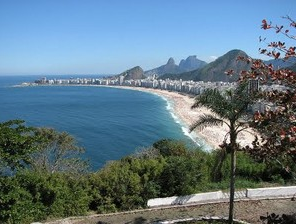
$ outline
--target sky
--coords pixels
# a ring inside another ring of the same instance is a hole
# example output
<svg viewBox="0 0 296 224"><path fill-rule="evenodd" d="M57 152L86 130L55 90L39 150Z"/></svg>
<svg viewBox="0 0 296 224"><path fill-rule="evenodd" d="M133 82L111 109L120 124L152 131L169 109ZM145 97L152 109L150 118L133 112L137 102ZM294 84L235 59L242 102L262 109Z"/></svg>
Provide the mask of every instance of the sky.
<svg viewBox="0 0 296 224"><path fill-rule="evenodd" d="M93 74L117 74L135 66L141 66L145 71L165 64L171 56L175 59L176 64L191 55L196 55L198 59L210 62L233 49L240 49L244 51L250 56L256 58L263 57L257 52L260 47L265 47L264 43L259 43L259 36L265 37L272 42L282 38L270 31L263 31L260 27L262 19L266 19L275 24L288 24L282 17L287 15L296 20L296 0L189 0L46 0L0 0L0 75Z"/></svg>

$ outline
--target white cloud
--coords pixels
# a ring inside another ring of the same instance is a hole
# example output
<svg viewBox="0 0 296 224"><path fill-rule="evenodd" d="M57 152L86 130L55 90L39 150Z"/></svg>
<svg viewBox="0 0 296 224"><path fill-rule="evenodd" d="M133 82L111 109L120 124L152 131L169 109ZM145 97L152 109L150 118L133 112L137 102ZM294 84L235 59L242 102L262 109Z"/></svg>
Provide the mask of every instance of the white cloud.
<svg viewBox="0 0 296 224"><path fill-rule="evenodd" d="M219 57L215 56L210 56L209 59L210 62L214 61Z"/></svg>

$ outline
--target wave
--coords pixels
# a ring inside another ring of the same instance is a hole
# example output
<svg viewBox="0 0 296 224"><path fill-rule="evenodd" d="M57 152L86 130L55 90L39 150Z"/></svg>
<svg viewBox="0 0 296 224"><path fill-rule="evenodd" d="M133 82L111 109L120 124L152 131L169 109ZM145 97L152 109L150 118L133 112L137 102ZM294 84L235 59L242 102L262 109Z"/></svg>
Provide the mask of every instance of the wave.
<svg viewBox="0 0 296 224"><path fill-rule="evenodd" d="M166 109L169 111L175 122L181 125L181 127L183 134L191 139L196 145L201 146L200 141L193 133L189 133L189 129L187 125L186 126L176 114L175 116L173 102L165 98L165 99L167 103Z"/></svg>
<svg viewBox="0 0 296 224"><path fill-rule="evenodd" d="M161 97L166 101L167 105L166 104L166 109L168 110L175 122L181 126L181 129L184 135L188 137L194 144L203 149L206 151L212 151L213 148L210 146L201 138L194 132L189 132L189 128L174 112L174 102L162 96L159 97Z"/></svg>

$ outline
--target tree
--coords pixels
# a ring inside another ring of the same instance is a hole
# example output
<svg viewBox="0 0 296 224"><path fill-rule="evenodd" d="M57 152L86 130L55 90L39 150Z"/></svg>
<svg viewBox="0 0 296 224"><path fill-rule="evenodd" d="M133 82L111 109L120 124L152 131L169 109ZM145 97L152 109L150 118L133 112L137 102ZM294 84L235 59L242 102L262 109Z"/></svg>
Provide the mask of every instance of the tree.
<svg viewBox="0 0 296 224"><path fill-rule="evenodd" d="M36 144L38 150L31 154L31 167L35 170L40 170L51 173L57 172L78 173L84 173L87 169L88 165L87 161L82 160L81 155L84 151L83 147L78 146L75 138L66 132L59 132L54 129L50 128L38 128L34 131L39 140Z"/></svg>
<svg viewBox="0 0 296 224"><path fill-rule="evenodd" d="M274 105L275 109L271 110L259 111L254 114L254 118L251 125L261 133L261 138L257 138L253 143L253 147L247 147L246 150L254 157L259 160L276 161L288 172L293 176L293 167L290 166L296 163L296 72L285 68L280 69L274 68L272 64L265 64L262 60L247 58L239 58L239 60L243 60L252 65L250 71L242 71L240 75L240 80L257 79L263 84L269 85L276 84L282 87L279 89L273 89L262 92L260 94L261 99ZM260 41L268 45L266 49L259 49L260 53L264 54L277 60L285 60L296 57L296 46L286 46L285 42L281 41L267 43L266 38L260 38ZM261 28L264 30L273 30L278 34L291 41L296 41L296 35L291 34L291 31L283 26L274 25L264 19ZM296 29L296 22L287 16L283 17L289 24L292 29ZM295 174L293 179L296 179Z"/></svg>
<svg viewBox="0 0 296 224"><path fill-rule="evenodd" d="M0 223L30 223L37 221L45 220L49 217L67 217L76 215L84 215L87 213L89 204L91 199L89 193L89 185L86 177L78 178L62 173L52 173L35 172L27 169L16 173L15 175L6 177L0 177Z"/></svg>
<svg viewBox="0 0 296 224"><path fill-rule="evenodd" d="M11 171L15 171L22 167L23 167L31 163L30 156L33 152L37 150L35 143L38 139L34 132L35 129L30 127L26 127L23 120L9 120L9 121L1 123L0 124L0 174L10 173Z"/></svg>
<svg viewBox="0 0 296 224"><path fill-rule="evenodd" d="M231 154L231 164L230 187L230 195L229 218L229 223L233 223L234 194L235 186L236 153L239 148L239 144L237 142L237 135L242 131L246 129L245 123L240 120L246 113L247 107L252 101L252 97L248 94L247 89L247 82L239 84L236 89L227 91L223 94L216 89L208 89L203 93L195 98L195 102L192 108L203 106L209 109L213 114L206 114L202 116L190 127L190 131L191 131L197 128L202 129L208 126L213 126L226 124L229 129L227 135L229 135L228 142L225 140L221 146L222 149Z"/></svg>
<svg viewBox="0 0 296 224"><path fill-rule="evenodd" d="M174 156L182 156L186 155L187 152L186 145L184 142L175 140L167 139L161 139L153 144L153 147L158 150L159 150L160 155L165 156L163 157Z"/></svg>
<svg viewBox="0 0 296 224"><path fill-rule="evenodd" d="M163 171L159 179L162 191L161 193L161 197L166 197L178 195L188 195L196 193L197 186L205 184L207 179L207 174L205 171L205 160L192 156L171 156L166 159L166 163L163 169Z"/></svg>

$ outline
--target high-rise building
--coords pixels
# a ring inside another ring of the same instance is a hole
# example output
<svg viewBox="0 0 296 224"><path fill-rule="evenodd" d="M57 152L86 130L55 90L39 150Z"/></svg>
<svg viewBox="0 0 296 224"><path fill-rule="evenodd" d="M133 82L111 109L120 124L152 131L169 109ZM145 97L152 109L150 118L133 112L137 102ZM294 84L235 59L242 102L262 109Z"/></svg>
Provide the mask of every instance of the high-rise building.
<svg viewBox="0 0 296 224"><path fill-rule="evenodd" d="M248 92L249 94L254 92L258 92L259 90L259 80L255 79L250 79L248 82Z"/></svg>
<svg viewBox="0 0 296 224"><path fill-rule="evenodd" d="M119 84L122 85L123 85L125 76L121 75L119 78Z"/></svg>

